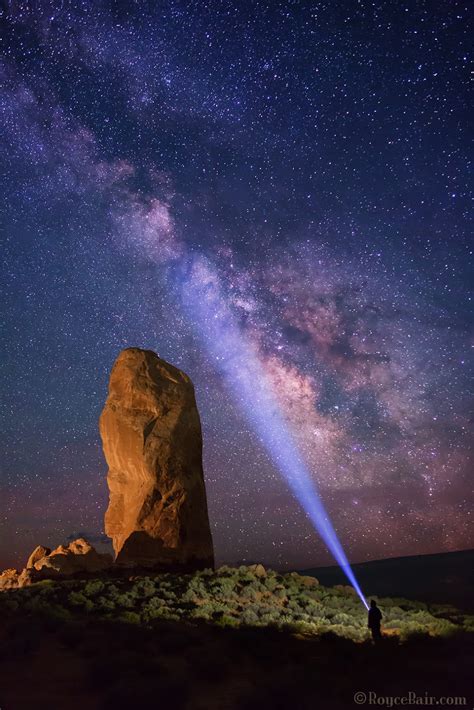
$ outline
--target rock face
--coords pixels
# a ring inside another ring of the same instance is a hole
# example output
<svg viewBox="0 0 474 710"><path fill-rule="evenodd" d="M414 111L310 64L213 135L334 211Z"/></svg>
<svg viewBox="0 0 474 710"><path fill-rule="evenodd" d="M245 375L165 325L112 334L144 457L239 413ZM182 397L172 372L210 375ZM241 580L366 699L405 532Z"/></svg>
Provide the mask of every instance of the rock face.
<svg viewBox="0 0 474 710"><path fill-rule="evenodd" d="M41 546L36 547L28 559L27 567L20 572L14 569L9 569L0 574L0 590L10 589L27 586L44 579L60 579L76 575L80 576L103 571L110 568L113 564L112 555L98 553L84 538L79 538L66 546L61 545L51 552L49 548Z"/></svg>
<svg viewBox="0 0 474 710"><path fill-rule="evenodd" d="M39 544L31 554L27 562L26 568L29 569L33 568L36 562L43 558L51 553L51 549L43 546Z"/></svg>
<svg viewBox="0 0 474 710"><path fill-rule="evenodd" d="M69 576L78 573L89 573L102 571L112 566L112 559L111 555L98 553L85 539L80 538L65 546L61 545L50 553L35 561L33 565L33 569L41 573L43 577Z"/></svg>
<svg viewBox="0 0 474 710"><path fill-rule="evenodd" d="M0 573L0 590L6 590L16 588L19 586L19 574L17 570L13 568L9 568Z"/></svg>
<svg viewBox="0 0 474 710"><path fill-rule="evenodd" d="M105 516L105 531L113 541L117 564L129 566L199 568L213 566L214 561L202 465L202 433L192 382L186 374L161 359L152 351L130 348L121 352L112 369L107 400L100 418L100 430L105 458L109 467L107 482L110 490L109 506Z"/></svg>

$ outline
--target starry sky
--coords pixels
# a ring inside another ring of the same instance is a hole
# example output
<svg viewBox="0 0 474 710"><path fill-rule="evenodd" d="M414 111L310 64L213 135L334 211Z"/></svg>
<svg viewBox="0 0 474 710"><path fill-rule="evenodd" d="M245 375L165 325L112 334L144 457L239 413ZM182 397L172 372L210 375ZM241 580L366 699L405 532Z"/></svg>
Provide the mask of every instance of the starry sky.
<svg viewBox="0 0 474 710"><path fill-rule="evenodd" d="M462 2L372 2L349 0L338 2L201 0L34 2L9 1L0 15L4 43L1 70L2 353L1 506L0 566L22 566L35 544L57 545L82 534L104 547L103 516L107 503L106 472L97 427L112 363L122 347L147 347L186 371L194 381L204 432L204 462L210 517L218 562L259 561L282 568L330 564L332 559L245 415L245 405L233 393L202 336L202 321L183 305L183 264L194 264L193 278L218 295L261 364L351 562L473 547L472 424L472 307L469 285L471 255L468 181L468 6Z"/></svg>

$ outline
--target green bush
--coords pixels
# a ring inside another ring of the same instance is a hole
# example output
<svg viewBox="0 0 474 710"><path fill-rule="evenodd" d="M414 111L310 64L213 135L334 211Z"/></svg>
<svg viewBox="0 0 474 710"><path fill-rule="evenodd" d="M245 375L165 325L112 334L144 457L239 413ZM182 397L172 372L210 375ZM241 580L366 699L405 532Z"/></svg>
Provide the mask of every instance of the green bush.
<svg viewBox="0 0 474 710"><path fill-rule="evenodd" d="M104 590L105 586L104 582L100 580L91 580L86 583L84 589L84 594L89 597L97 595Z"/></svg>
<svg viewBox="0 0 474 710"><path fill-rule="evenodd" d="M121 613L119 619L127 623L134 624L140 624L141 620L140 615L134 612L128 611Z"/></svg>
<svg viewBox="0 0 474 710"><path fill-rule="evenodd" d="M239 626L240 625L239 620L232 616L228 614L223 614L218 620L217 622L219 626L235 628Z"/></svg>
<svg viewBox="0 0 474 710"><path fill-rule="evenodd" d="M98 611L105 612L109 612L113 611L116 607L114 600L108 597L100 596L95 601L95 607Z"/></svg>
<svg viewBox="0 0 474 710"><path fill-rule="evenodd" d="M155 618L162 616L163 610L165 606L164 602L161 598L157 597L152 597L143 605L141 610L144 621L149 621Z"/></svg>
<svg viewBox="0 0 474 710"><path fill-rule="evenodd" d="M279 575L267 569L265 576L259 576L249 567L232 568L225 566L215 572L206 570L184 575L170 573L131 579L119 579L112 583L105 579L57 581L48 580L25 589L7 591L0 595L0 609L12 613L25 610L49 617L54 623L72 616L80 621L82 615L93 613L95 618L120 619L128 623L156 625L155 621L167 620L198 621L233 628L240 626L275 627L297 633L316 635L332 634L359 642L369 638L366 612L353 592L346 587L307 587L298 574ZM399 598L383 598L378 601L383 615L382 627L404 640L419 635L445 636L456 632L474 633L474 616L463 614L450 605L429 605Z"/></svg>
<svg viewBox="0 0 474 710"><path fill-rule="evenodd" d="M245 600L255 600L259 597L259 593L253 584L249 584L243 587L239 592L239 597Z"/></svg>
<svg viewBox="0 0 474 710"><path fill-rule="evenodd" d="M240 620L242 624L252 626L259 624L259 618L258 614L253 607L246 607L240 616Z"/></svg>
<svg viewBox="0 0 474 710"><path fill-rule="evenodd" d="M122 594L118 594L114 600L118 608L128 609L132 609L135 607L137 600L136 596L131 592L133 591L129 591Z"/></svg>
<svg viewBox="0 0 474 710"><path fill-rule="evenodd" d="M465 615L463 619L463 629L469 632L474 632L474 616L469 615Z"/></svg>
<svg viewBox="0 0 474 710"><path fill-rule="evenodd" d="M156 586L154 580L149 577L145 577L134 584L134 592L135 596L148 598L156 594Z"/></svg>
<svg viewBox="0 0 474 710"><path fill-rule="evenodd" d="M235 580L230 577L220 577L211 584L210 590L212 595L218 599L226 599L235 595Z"/></svg>
<svg viewBox="0 0 474 710"><path fill-rule="evenodd" d="M69 602L74 606L78 606L87 611L91 611L94 607L94 603L90 600L81 592L73 591L69 593L68 598Z"/></svg>

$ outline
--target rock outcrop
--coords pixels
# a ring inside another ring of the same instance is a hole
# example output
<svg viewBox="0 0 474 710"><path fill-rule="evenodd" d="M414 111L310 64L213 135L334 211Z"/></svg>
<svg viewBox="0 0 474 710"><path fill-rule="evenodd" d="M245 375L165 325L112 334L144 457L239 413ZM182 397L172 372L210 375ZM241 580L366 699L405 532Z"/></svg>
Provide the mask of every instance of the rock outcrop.
<svg viewBox="0 0 474 710"><path fill-rule="evenodd" d="M6 590L11 589L18 588L19 584L19 574L17 570L13 568L9 568L0 573L0 590Z"/></svg>
<svg viewBox="0 0 474 710"><path fill-rule="evenodd" d="M131 348L122 351L115 362L111 372L108 397L100 418L100 430L104 453L108 466L109 506L105 516L105 531L113 541L117 565L167 568L199 568L213 566L213 551L202 466L202 438L200 421L191 380L185 373L161 359L152 351Z"/></svg>
<svg viewBox="0 0 474 710"><path fill-rule="evenodd" d="M98 553L85 539L80 538L65 546L61 545L50 553L35 561L32 568L47 578L70 576L79 573L93 573L103 571L111 567L113 561L111 555Z"/></svg>
<svg viewBox="0 0 474 710"><path fill-rule="evenodd" d="M19 572L15 569L8 569L0 574L0 590L10 589L28 586L33 583L45 579L60 579L68 577L86 575L104 571L112 567L113 561L111 555L98 553L85 539L79 538L65 546L61 545L51 552L49 548L41 546L36 547L28 559L26 568Z"/></svg>
<svg viewBox="0 0 474 710"><path fill-rule="evenodd" d="M51 553L51 549L43 546L39 544L31 554L27 562L26 567L28 570L34 567L35 563Z"/></svg>

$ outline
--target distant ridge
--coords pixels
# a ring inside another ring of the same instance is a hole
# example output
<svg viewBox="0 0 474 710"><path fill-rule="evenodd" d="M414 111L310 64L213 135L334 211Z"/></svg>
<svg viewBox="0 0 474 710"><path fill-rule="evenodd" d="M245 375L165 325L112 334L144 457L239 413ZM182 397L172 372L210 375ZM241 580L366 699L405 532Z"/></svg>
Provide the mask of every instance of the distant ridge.
<svg viewBox="0 0 474 710"><path fill-rule="evenodd" d="M389 558L351 565L363 590L366 595L391 596L401 596L430 602L451 603L467 609L474 609L474 549L450 552ZM301 574L317 577L322 584L328 586L348 583L339 566L330 566L300 570Z"/></svg>

